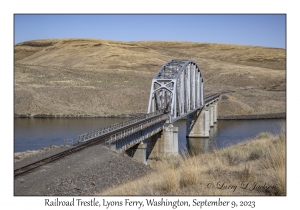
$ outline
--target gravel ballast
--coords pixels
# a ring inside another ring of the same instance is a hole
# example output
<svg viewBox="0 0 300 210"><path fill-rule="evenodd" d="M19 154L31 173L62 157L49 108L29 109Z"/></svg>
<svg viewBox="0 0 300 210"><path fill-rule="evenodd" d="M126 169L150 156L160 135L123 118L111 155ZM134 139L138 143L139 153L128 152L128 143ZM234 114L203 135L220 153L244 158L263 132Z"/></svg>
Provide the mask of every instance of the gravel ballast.
<svg viewBox="0 0 300 210"><path fill-rule="evenodd" d="M77 153L73 154L49 164L43 166L28 174L21 176L14 180L14 195L17 196L71 196L94 195L114 186L118 185L145 175L151 171L149 167L141 163L135 161L131 158L122 154L117 154L101 145L97 145L83 150ZM15 169L46 156L46 154L41 154L22 160L15 164Z"/></svg>

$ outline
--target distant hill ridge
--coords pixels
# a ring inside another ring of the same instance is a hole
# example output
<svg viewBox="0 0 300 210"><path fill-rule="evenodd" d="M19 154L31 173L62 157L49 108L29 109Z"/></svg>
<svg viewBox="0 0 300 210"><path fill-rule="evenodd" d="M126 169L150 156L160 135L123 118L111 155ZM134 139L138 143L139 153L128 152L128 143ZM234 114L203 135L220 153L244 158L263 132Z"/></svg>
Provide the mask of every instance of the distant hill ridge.
<svg viewBox="0 0 300 210"><path fill-rule="evenodd" d="M229 95L229 101L220 102L220 115L259 114L280 113L285 112L285 95L277 95L285 93L286 65L286 49L221 44L182 42L158 41L124 42L95 39L47 39L45 40L35 40L19 43L14 46L15 74L15 114L25 114L29 116L48 114L54 115L91 116L105 116L146 112L147 108L151 79L163 64L173 59L192 59L199 65L204 76L206 92L213 92L230 89L235 91L247 86L254 87L252 95L262 96L261 90L272 98L265 97L258 100L267 103L268 110L260 110L255 107L256 102L248 102L243 92L235 93L243 95ZM231 112L226 108L228 103L232 103L241 109ZM276 105L269 105L273 100L280 103Z"/></svg>
<svg viewBox="0 0 300 210"><path fill-rule="evenodd" d="M157 64L152 62L159 61L161 57L173 56L176 58L180 57L190 59L204 58L217 60L246 65L285 70L285 49L234 45L184 42L151 41L135 42L123 42L92 39L50 39L48 40L38 40L25 42L15 45L15 61L22 60L23 63L30 64L34 64L43 62L53 64L49 57L55 57L56 65L67 66L66 61L68 57L75 57L78 59L76 63L70 63L71 66L77 66L84 67L88 64L98 66L104 65L103 62L107 65L117 57L121 60L126 58L130 60L122 60L122 64L130 65L133 61L145 64ZM60 60L59 55L64 55ZM35 57L31 55L36 54Z"/></svg>

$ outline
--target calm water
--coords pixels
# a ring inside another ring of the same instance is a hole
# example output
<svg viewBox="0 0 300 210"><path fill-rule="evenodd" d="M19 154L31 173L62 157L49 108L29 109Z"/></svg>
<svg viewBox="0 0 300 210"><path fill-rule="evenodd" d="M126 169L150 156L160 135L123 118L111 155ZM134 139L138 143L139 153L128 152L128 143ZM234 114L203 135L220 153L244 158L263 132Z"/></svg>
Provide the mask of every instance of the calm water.
<svg viewBox="0 0 300 210"><path fill-rule="evenodd" d="M56 118L42 119L37 118L33 119L28 118L14 118L14 151L17 152L29 150L36 150L45 147L49 147L50 144L57 145L62 145L64 139L72 139L77 140L79 135L99 129L128 119L124 118ZM241 142L253 137L262 132L270 132L275 134L280 132L286 121L281 119L282 120L219 120L210 133L210 138L186 138L186 122L182 120L174 123L174 126L179 127L179 149L181 152L187 149L192 151L201 152L210 151L214 148L221 148Z"/></svg>
<svg viewBox="0 0 300 210"><path fill-rule="evenodd" d="M130 120L125 118L55 118L32 118L34 119L26 118L14 118L14 151L17 152L29 150L37 150L44 147L49 147L51 143L54 145L61 145L64 143L64 139L72 139L77 140L79 135L90 132L98 130L101 128L126 120Z"/></svg>
<svg viewBox="0 0 300 210"><path fill-rule="evenodd" d="M217 124L214 125L214 127L211 127L210 134L210 138L186 138L186 122L182 120L175 123L175 126L179 126L179 149L181 154L185 150L195 153L199 153L208 152L214 149L219 149L242 142L256 137L259 133L264 132L269 132L273 134L279 134L286 125L286 119L270 119L268 120L218 120Z"/></svg>

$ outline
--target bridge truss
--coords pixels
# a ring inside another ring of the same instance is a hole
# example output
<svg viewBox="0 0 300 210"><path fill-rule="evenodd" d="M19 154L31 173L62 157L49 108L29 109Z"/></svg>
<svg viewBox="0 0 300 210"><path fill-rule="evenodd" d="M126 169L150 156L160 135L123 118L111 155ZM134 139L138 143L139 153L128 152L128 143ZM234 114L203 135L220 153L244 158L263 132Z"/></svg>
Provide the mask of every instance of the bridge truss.
<svg viewBox="0 0 300 210"><path fill-rule="evenodd" d="M157 111L164 111L169 113L170 117L168 122L172 123L181 118L203 107L204 105L204 84L203 77L197 64L192 60L172 60L167 63L163 65L155 76L152 81L148 109L148 114Z"/></svg>

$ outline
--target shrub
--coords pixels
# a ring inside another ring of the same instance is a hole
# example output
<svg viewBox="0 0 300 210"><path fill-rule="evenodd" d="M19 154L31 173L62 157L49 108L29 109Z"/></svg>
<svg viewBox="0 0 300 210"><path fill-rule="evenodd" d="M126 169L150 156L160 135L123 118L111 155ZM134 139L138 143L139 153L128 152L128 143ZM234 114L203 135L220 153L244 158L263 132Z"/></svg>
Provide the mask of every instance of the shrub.
<svg viewBox="0 0 300 210"><path fill-rule="evenodd" d="M200 164L199 162L199 158L193 157L188 157L184 159L182 159L181 166L181 178L180 182L183 187L189 186L190 185L194 185L198 182L199 176L199 168Z"/></svg>
<svg viewBox="0 0 300 210"><path fill-rule="evenodd" d="M266 157L261 160L260 163L261 168L267 171L268 177L270 183L274 183L276 186L276 190L275 194L280 195L286 195L286 141L285 134L280 134L273 144L270 144L266 151Z"/></svg>
<svg viewBox="0 0 300 210"><path fill-rule="evenodd" d="M249 160L256 160L262 157L264 153L263 148L259 146L255 146L250 149L251 151L250 150Z"/></svg>
<svg viewBox="0 0 300 210"><path fill-rule="evenodd" d="M164 170L162 175L163 181L160 187L164 192L165 193L171 193L177 189L179 188L180 179L180 175L172 165L171 167L170 167L166 169L161 169Z"/></svg>
<svg viewBox="0 0 300 210"><path fill-rule="evenodd" d="M261 132L263 133L259 133L256 137L256 139L262 139L269 138L273 135L271 133L267 132Z"/></svg>
<svg viewBox="0 0 300 210"><path fill-rule="evenodd" d="M247 161L248 157L248 156L247 152L243 150L236 147L232 147L234 148L229 148L224 151L223 155L227 161L229 165L236 165L242 162L243 162Z"/></svg>

